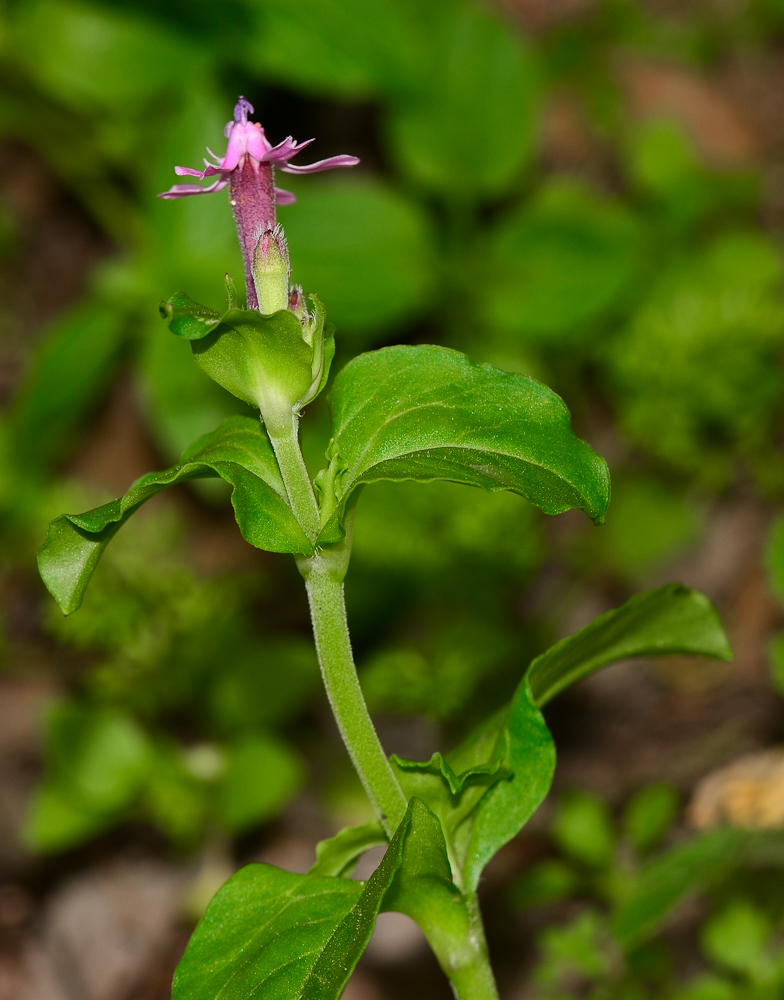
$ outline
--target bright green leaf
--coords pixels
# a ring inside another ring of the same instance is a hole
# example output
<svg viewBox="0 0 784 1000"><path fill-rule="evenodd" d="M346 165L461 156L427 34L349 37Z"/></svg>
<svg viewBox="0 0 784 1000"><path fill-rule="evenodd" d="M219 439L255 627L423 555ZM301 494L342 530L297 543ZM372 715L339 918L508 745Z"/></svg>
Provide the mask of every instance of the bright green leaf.
<svg viewBox="0 0 784 1000"><path fill-rule="evenodd" d="M771 980L775 973L773 963L767 952L767 947L772 929L764 913L747 900L736 898L711 918L701 930L701 941L704 951L711 960L721 967L748 977L759 983Z"/></svg>
<svg viewBox="0 0 784 1000"><path fill-rule="evenodd" d="M483 868L499 849L518 833L541 803L550 788L555 765L555 750L551 736L535 703L528 682L525 678L517 688L492 758L502 758L504 768L512 773L512 778L494 784L480 800L473 816L465 850L464 871L465 886L470 892L476 888Z"/></svg>
<svg viewBox="0 0 784 1000"><path fill-rule="evenodd" d="M335 426L330 468L319 477L326 509L335 508L321 539L332 542L341 536L340 522L351 494L360 484L383 480L450 480L491 490L510 489L553 515L577 506L599 522L609 499L609 482L605 462L571 432L568 412L561 399L540 383L526 376L508 374L487 365L475 365L458 352L435 346L396 346L358 356L339 373L330 396Z"/></svg>
<svg viewBox="0 0 784 1000"><path fill-rule="evenodd" d="M572 859L590 868L601 868L609 865L612 859L615 841L610 813L605 804L598 798L585 792L576 791L564 796L558 804L551 829L553 837L562 852Z"/></svg>
<svg viewBox="0 0 784 1000"><path fill-rule="evenodd" d="M316 848L317 860L308 873L316 875L346 876L353 868L360 857L369 849L387 844L388 840L379 821L372 822L358 826L344 828L331 838L320 842Z"/></svg>
<svg viewBox="0 0 784 1000"><path fill-rule="evenodd" d="M310 546L284 499L285 492L268 438L257 419L236 416L228 418L213 432L200 439L182 454L180 465L161 473L150 473L140 478L122 498L80 515L64 515L50 523L47 539L39 554L39 567L42 578L65 614L78 609L89 580L105 547L126 520L147 500L166 487L189 479L219 477L233 486L232 501L237 521L244 538L251 544L269 551L307 553Z"/></svg>
<svg viewBox="0 0 784 1000"><path fill-rule="evenodd" d="M636 595L619 608L606 612L575 634L562 640L534 660L527 670L537 705L544 705L562 690L607 664L626 658L686 654L706 656L726 661L732 660L732 654L715 608L703 594L675 583Z"/></svg>
<svg viewBox="0 0 784 1000"><path fill-rule="evenodd" d="M238 998L262 996L267 1000L338 1000L371 935L380 908L396 908L427 920L438 910L450 930L458 921L464 934L469 927L460 896L452 883L438 821L423 802L413 799L380 864L366 884L338 877L290 874L267 865L250 865L240 871L219 891L196 930L175 975L172 1000L214 1000L215 996Z"/></svg>
<svg viewBox="0 0 784 1000"><path fill-rule="evenodd" d="M267 1000L292 1000L303 997L303 986L331 938L363 894L363 884L351 880L295 874L264 864L251 864L242 869L219 890L193 935L175 974L172 991L172 1000L213 1000L218 996L229 998L263 997Z"/></svg>

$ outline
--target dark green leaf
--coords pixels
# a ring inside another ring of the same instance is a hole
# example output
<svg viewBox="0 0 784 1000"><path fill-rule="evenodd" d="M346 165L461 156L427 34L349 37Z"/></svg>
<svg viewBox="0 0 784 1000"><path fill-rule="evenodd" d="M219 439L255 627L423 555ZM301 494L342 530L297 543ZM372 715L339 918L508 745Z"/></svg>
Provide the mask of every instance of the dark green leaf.
<svg viewBox="0 0 784 1000"><path fill-rule="evenodd" d="M316 848L317 860L308 873L314 875L344 876L349 873L361 855L371 848L387 844L388 840L379 822L375 821L359 826L344 828L331 838L320 842Z"/></svg>
<svg viewBox="0 0 784 1000"><path fill-rule="evenodd" d="M410 175L428 188L465 200L497 194L507 188L529 159L533 150L536 78L533 54L521 35L497 13L472 3L456 3L443 15L430 43L434 49L425 69L429 72L422 88L394 104L389 119L391 152Z"/></svg>
<svg viewBox="0 0 784 1000"><path fill-rule="evenodd" d="M450 480L491 490L510 489L553 515L577 506L600 522L610 496L606 463L571 433L569 414L561 399L540 383L526 376L508 374L488 365L476 365L456 351L434 346L397 346L358 356L337 376L331 397L335 428L330 467L319 479L325 508L331 515L321 539L326 542L337 540L342 532L340 525L350 495L360 484L383 480Z"/></svg>
<svg viewBox="0 0 784 1000"><path fill-rule="evenodd" d="M125 318L121 310L102 304L86 305L72 313L54 329L38 350L35 362L12 412L12 438L15 451L28 470L33 463L43 463L65 457L62 453L69 445L71 436L105 391L117 361L124 332Z"/></svg>
<svg viewBox="0 0 784 1000"><path fill-rule="evenodd" d="M247 54L254 75L260 69L291 86L323 97L325 93L350 98L366 98L378 92L407 92L433 60L433 36L451 3L434 0L426 4L412 0L374 0L370 5L363 0L265 0L262 10L262 26L255 39L250 39Z"/></svg>
<svg viewBox="0 0 784 1000"><path fill-rule="evenodd" d="M630 211L618 203L602 197L583 185L558 180L546 185L524 210L505 217L491 239L491 264L485 289L487 319L494 326L541 339L552 339L603 314L616 303L639 268L643 239L641 224Z"/></svg>
<svg viewBox="0 0 784 1000"><path fill-rule="evenodd" d="M33 72L38 85L58 102L95 114L98 109L115 108L132 109L155 94L170 88L192 69L195 53L182 38L181 33L168 30L157 19L153 21L136 12L122 12L83 3L60 0L35 0L14 10L10 35L15 52L25 52L25 66Z"/></svg>
<svg viewBox="0 0 784 1000"><path fill-rule="evenodd" d="M706 656L728 661L733 657L715 608L703 594L676 584L668 585L636 595L619 608L605 613L575 634L560 641L532 662L527 673L536 702L540 707L565 688L607 664L626 658L686 654Z"/></svg>
<svg viewBox="0 0 784 1000"><path fill-rule="evenodd" d="M172 1000L213 1000L217 997L233 998L263 997L267 1000L292 1000L303 997L303 989L321 955L344 920L363 894L363 884L351 880L290 873L265 864L252 864L242 869L219 890L193 935L175 974L172 992Z"/></svg>
<svg viewBox="0 0 784 1000"><path fill-rule="evenodd" d="M612 924L613 931L624 947L631 948L656 932L664 919L687 895L721 877L736 861L745 841L749 839L748 831L726 828L696 837L648 864L636 881L631 891L613 917Z"/></svg>
<svg viewBox="0 0 784 1000"><path fill-rule="evenodd" d="M377 330L407 320L432 306L434 284L437 280L433 227L424 209L382 180L357 175L324 179L305 178L302 183L290 185L297 192L298 203L285 210L286 231L292 253L294 279L329 305L330 315L343 335L367 336Z"/></svg>
<svg viewBox="0 0 784 1000"><path fill-rule="evenodd" d="M233 487L232 502L239 527L247 542L268 551L307 553L311 547L284 499L285 492L269 441L259 422L252 417L229 417L213 432L200 439L182 454L180 464L165 472L148 474L140 478L122 498L80 515L63 515L50 524L46 541L39 554L39 568L45 584L67 615L78 608L89 580L105 547L126 520L146 501L166 487L189 479L220 477Z"/></svg>

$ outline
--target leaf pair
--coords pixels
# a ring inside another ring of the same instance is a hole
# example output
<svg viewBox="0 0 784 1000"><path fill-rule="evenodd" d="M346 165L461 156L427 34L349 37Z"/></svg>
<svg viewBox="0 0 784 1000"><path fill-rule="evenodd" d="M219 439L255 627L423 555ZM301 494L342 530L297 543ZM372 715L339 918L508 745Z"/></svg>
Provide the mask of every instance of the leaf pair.
<svg viewBox="0 0 784 1000"><path fill-rule="evenodd" d="M323 527L315 545L337 544L345 534L344 520L362 485L381 480L448 480L493 490L512 490L551 515L576 507L600 522L609 498L609 481L605 462L571 432L568 410L556 394L527 376L508 374L487 365L475 365L459 352L432 346L399 346L359 355L338 375L331 396L334 424L329 466L316 477ZM191 478L220 476L233 487L232 502L240 529L248 542L267 551L311 554L312 546L289 508L286 492L267 434L251 417L228 417L217 429L190 446L173 469L141 477L122 498L82 515L65 515L52 522L39 562L42 577L65 614L76 610L103 549L128 516L159 490ZM184 324L183 332L219 323L211 313L200 326L193 308L189 314L176 314L171 322Z"/></svg>
<svg viewBox="0 0 784 1000"><path fill-rule="evenodd" d="M413 914L436 905L450 922L465 920L460 894L453 885L438 820L423 802L413 799L380 865L366 883L331 875L290 873L262 863L244 867L220 889L194 934L175 975L172 1000L213 1000L215 996L238 997L262 996L269 1000L337 1000L370 938L379 911L395 908Z"/></svg>
<svg viewBox="0 0 784 1000"><path fill-rule="evenodd" d="M392 759L409 801L408 810L377 870L365 885L343 877L364 851L387 842L378 822L346 830L319 845L317 862L307 875L294 875L262 864L245 867L219 891L190 942L175 979L173 1000L211 998L217 995L330 1000L339 996L370 937L377 914L392 909L416 919L447 964L453 941L463 948L470 926L469 904L486 861L519 831L547 793L555 761L552 741L538 708L559 691L606 664L625 657L690 653L728 659L731 655L715 609L703 595L675 584L636 596L560 642L531 663L510 704L445 758L438 754L425 763ZM622 940L636 940L679 895L677 879L658 876L656 868L616 916L617 932ZM663 874L697 866L691 881L700 876L699 850L689 852ZM733 845L718 837L716 847L721 858Z"/></svg>
<svg viewBox="0 0 784 1000"><path fill-rule="evenodd" d="M445 758L436 753L428 763L393 759L404 792L423 798L442 822L456 882L468 892L475 890L484 867L491 857L522 828L548 792L555 764L555 749L539 709L560 691L606 665L625 658L688 654L727 660L733 658L715 608L703 594L674 583L636 595L619 608L606 612L574 635L562 640L531 662L508 707L496 715Z"/></svg>

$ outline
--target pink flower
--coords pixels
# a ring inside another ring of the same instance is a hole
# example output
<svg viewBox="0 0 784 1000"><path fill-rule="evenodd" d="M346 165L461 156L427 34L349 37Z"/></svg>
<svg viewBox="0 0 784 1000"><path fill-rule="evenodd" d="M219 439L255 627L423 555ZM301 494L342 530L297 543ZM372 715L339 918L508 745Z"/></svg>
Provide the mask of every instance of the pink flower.
<svg viewBox="0 0 784 1000"><path fill-rule="evenodd" d="M288 162L311 143L312 139L298 144L290 135L275 147L268 141L261 124L248 121L248 114L254 111L253 106L241 96L234 110L234 120L228 123L225 129L228 146L223 160L207 149L215 164L205 161L204 171L178 166L174 168L178 176L190 176L202 179L217 177L208 187L195 184L177 184L158 196L167 200L219 191L229 185L231 206L233 210L244 261L248 308L257 308L258 304L252 275L253 253L260 234L276 226L276 204L286 205L296 201L292 193L276 187L274 183L274 166L289 174L303 174L356 165L360 159L349 155L338 155L304 166L293 165Z"/></svg>

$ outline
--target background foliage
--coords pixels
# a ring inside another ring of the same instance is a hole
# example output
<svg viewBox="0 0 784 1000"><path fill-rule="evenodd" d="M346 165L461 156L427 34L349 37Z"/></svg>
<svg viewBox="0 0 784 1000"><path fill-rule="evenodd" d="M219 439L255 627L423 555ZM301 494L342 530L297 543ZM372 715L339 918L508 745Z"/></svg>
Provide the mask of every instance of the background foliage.
<svg viewBox="0 0 784 1000"><path fill-rule="evenodd" d="M363 684L390 751L425 757L439 731L452 740L510 696L526 664L548 644L640 587L690 573L732 618L753 605L768 608L760 630L774 632L782 617L760 583L760 537L784 494L780 160L784 123L753 97L755 79L774 87L784 33L784 9L774 0L670 10L627 0L568 6L546 15L535 3L496 5L470 0L251 0L167 2L9 0L1 15L0 120L5 183L0 192L4 413L0 427L0 498L6 677L44 684L43 766L21 830L27 850L66 858L113 830L155 831L157 852L194 852L216 842L240 861L281 810L309 802L320 831L363 817L361 797L326 725L299 581L285 559L247 552L220 507L222 483L182 487L121 531L78 615L63 620L34 580L34 554L50 516L111 500L146 468L166 468L193 439L244 407L211 383L158 318L157 303L180 289L221 309L224 272L242 274L231 218L223 196L161 203L175 164L197 165L206 144L216 148L235 95L247 94L272 140L316 137L319 156L351 151L364 161L349 175L293 179L298 204L281 210L297 280L323 300L339 334L335 372L360 350L397 343L437 343L544 381L565 397L578 431L610 462L615 494L604 529L564 517L549 525L518 498L450 485L379 484L362 498L348 600ZM518 857L519 878L498 911L524 913L517 933L540 941L524 977L534 997L560 997L577 983L597 997L773 997L783 981L780 845L716 847L715 873L681 877L706 892L689 951L645 934L625 940L617 925L650 865L681 864L678 791L659 782L612 812L640 782L667 779L683 793L712 765L781 736L784 645L772 642L773 685L758 675L753 737L729 739L680 772L648 770L559 798L538 848L544 860ZM639 677L645 690L699 692L726 684L725 710L738 689L720 668L680 664L678 676ZM726 582L751 571L732 539L751 518L756 601ZM302 424L306 451L315 461L324 447L326 413L319 401ZM551 717L568 761L571 724L592 706L573 699ZM784 535L779 525L768 548L774 594L781 600ZM732 110L732 85L759 116ZM720 548L738 563L709 576ZM661 928L678 900L669 900L649 927ZM709 730L730 719L714 708Z"/></svg>

